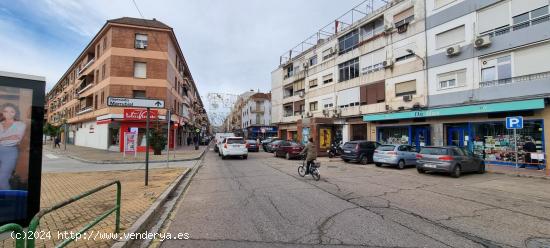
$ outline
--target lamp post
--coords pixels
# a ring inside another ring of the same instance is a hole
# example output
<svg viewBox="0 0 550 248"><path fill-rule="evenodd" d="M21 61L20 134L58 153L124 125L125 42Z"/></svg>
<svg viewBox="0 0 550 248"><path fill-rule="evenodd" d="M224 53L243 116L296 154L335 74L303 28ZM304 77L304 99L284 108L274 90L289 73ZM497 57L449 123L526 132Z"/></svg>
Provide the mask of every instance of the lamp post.
<svg viewBox="0 0 550 248"><path fill-rule="evenodd" d="M414 51L410 49L406 49L406 53L407 52L412 55L413 55L418 58L421 59L421 60L423 64L423 68L425 65L425 59L415 53Z"/></svg>

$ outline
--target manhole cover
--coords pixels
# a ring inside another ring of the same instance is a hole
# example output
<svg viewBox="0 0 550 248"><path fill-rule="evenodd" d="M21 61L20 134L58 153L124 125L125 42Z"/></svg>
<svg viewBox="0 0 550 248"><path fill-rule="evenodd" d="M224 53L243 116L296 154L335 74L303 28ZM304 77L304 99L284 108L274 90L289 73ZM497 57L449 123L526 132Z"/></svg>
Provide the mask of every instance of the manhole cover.
<svg viewBox="0 0 550 248"><path fill-rule="evenodd" d="M526 247L529 248L550 248L550 239L548 238L531 238L526 241Z"/></svg>

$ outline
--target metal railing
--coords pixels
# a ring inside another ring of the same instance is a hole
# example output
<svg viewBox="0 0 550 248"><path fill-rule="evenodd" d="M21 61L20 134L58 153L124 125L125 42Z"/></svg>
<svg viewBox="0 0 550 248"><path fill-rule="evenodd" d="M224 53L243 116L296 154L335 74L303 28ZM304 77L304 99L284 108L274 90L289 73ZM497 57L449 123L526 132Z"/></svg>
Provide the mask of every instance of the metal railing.
<svg viewBox="0 0 550 248"><path fill-rule="evenodd" d="M550 71L546 72L544 72L533 74L526 75L503 79L489 81L481 82L479 83L479 87L482 88L497 86L528 81L540 79L549 78L550 76Z"/></svg>
<svg viewBox="0 0 550 248"><path fill-rule="evenodd" d="M0 234L3 233L9 232L16 233L15 237L11 236L15 238L15 247L18 248L24 248L25 244L25 240L24 238L25 234L22 227L20 225L13 223L9 223L11 224L7 224L0 226Z"/></svg>
<svg viewBox="0 0 550 248"><path fill-rule="evenodd" d="M481 36L484 35L488 35L491 37L499 36L507 33L528 27L534 25L538 24L543 23L550 20L550 15L545 15L527 21L510 26L507 26L499 28L494 29L480 34Z"/></svg>

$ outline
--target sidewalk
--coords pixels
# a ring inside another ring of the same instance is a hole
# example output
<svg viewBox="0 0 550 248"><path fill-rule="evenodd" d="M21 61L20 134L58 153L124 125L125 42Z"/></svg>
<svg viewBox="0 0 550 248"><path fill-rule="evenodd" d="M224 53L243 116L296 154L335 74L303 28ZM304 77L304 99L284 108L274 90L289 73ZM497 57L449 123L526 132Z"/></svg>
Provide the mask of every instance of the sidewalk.
<svg viewBox="0 0 550 248"><path fill-rule="evenodd" d="M502 166L487 164L486 169L487 173L502 174L512 176L532 178L550 179L550 175L549 177L544 169L543 170L539 170L527 168L517 168L509 166Z"/></svg>
<svg viewBox="0 0 550 248"><path fill-rule="evenodd" d="M92 148L72 145L67 145L65 151L63 143L60 148L52 148L51 143L48 143L43 146L44 153L48 152L50 153L63 155L80 161L90 163L105 164L128 163L144 163L145 159L145 152L138 152L136 157L134 159L134 154L126 154L126 158L124 158L122 153L111 151ZM169 155L171 161L180 161L197 160L202 156L203 152L207 151L208 146L200 146L198 150L195 150L193 146L186 146L182 147L178 147L175 151L170 150ZM153 155L152 150L149 154L149 162L157 162L166 161L167 158L166 151L162 151L162 155Z"/></svg>

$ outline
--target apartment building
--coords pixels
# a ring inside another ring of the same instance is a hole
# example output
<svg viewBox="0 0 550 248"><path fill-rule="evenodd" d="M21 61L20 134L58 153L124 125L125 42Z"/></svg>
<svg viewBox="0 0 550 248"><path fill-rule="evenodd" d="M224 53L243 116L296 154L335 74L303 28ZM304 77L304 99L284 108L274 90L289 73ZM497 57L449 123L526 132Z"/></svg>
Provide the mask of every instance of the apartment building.
<svg viewBox="0 0 550 248"><path fill-rule="evenodd" d="M278 125L280 137L305 142L308 137L313 137L322 156L332 142L367 139L376 140L376 123L363 121L363 115L422 108L427 106L426 62L425 9L424 1L386 1L366 1L361 5L354 8L333 23L320 30L309 40L304 41L281 57L281 64L272 74L272 122ZM315 44L309 47L296 51L305 44ZM379 5L377 9L368 6ZM344 20L351 15L351 20Z"/></svg>
<svg viewBox="0 0 550 248"><path fill-rule="evenodd" d="M261 93L259 92L252 95L244 102L244 106L241 110L241 126L245 137L250 139L263 138L277 136L277 127L271 125L271 93Z"/></svg>
<svg viewBox="0 0 550 248"><path fill-rule="evenodd" d="M537 0L523 1L519 0L487 1L461 0L428 0L426 24L428 79L428 109L420 111L409 111L364 116L364 120L370 123L376 123L378 141L387 141L392 137L401 137L400 142L424 145L453 145L466 147L475 154L493 163L504 165L515 165L515 141L519 150L518 157L521 166L543 165L548 153L545 142L550 138L544 128L550 117L546 104L550 91L550 64L546 62L550 54L550 20L548 0ZM513 130L506 129L505 118L510 116L522 116L524 120L523 128L517 130L517 136L514 141ZM527 152L524 148L528 142L534 143L536 147Z"/></svg>
<svg viewBox="0 0 550 248"><path fill-rule="evenodd" d="M48 122L55 125L67 125L70 143L81 146L122 151L124 144L124 132L138 132L138 151L145 151L145 110L136 108L112 107L107 104L108 96L116 97L158 99L165 101L165 109L151 109L151 126L163 128L166 134L168 130L168 120L170 124L170 147L183 144L187 136L196 134L195 129L207 130L209 123L197 88L172 28L155 19L151 20L124 17L107 21L47 95L46 101Z"/></svg>

